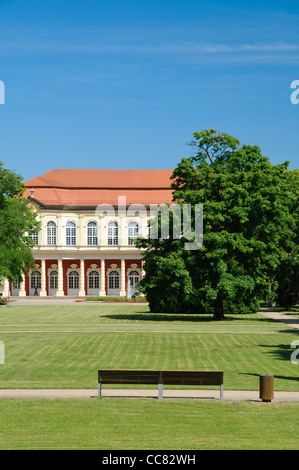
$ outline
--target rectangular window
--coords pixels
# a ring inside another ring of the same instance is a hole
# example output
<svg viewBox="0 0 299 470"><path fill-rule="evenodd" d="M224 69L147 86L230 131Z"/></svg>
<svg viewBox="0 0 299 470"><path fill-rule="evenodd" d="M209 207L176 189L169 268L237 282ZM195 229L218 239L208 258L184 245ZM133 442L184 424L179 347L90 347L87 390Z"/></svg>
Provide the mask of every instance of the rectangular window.
<svg viewBox="0 0 299 470"><path fill-rule="evenodd" d="M130 222L128 226L128 245L134 245L134 239L138 238L139 228L139 224L138 226L137 222Z"/></svg>
<svg viewBox="0 0 299 470"><path fill-rule="evenodd" d="M109 276L109 289L118 289L120 287L119 280L119 276L117 275L111 275L113 276Z"/></svg>
<svg viewBox="0 0 299 470"><path fill-rule="evenodd" d="M76 244L76 227L74 226L67 226L66 229L66 245L69 246L75 246Z"/></svg>
<svg viewBox="0 0 299 470"><path fill-rule="evenodd" d="M79 287L79 276L74 276L70 275L69 278L69 288L72 289L78 289Z"/></svg>
<svg viewBox="0 0 299 470"><path fill-rule="evenodd" d="M57 277L51 277L50 280L50 288L53 289L57 289L58 285L57 281Z"/></svg>
<svg viewBox="0 0 299 470"><path fill-rule="evenodd" d="M112 224L108 226L108 245L118 245L118 228L117 224Z"/></svg>
<svg viewBox="0 0 299 470"><path fill-rule="evenodd" d="M89 277L89 288L92 289L98 289L99 287L99 277L93 276L95 277Z"/></svg>
<svg viewBox="0 0 299 470"><path fill-rule="evenodd" d="M57 272L52 272L50 276L50 288L53 289L57 289L58 287L58 276Z"/></svg>
<svg viewBox="0 0 299 470"><path fill-rule="evenodd" d="M97 228L98 227L92 226L88 226L87 229L87 245L91 246L95 246L98 245Z"/></svg>
<svg viewBox="0 0 299 470"><path fill-rule="evenodd" d="M38 287L36 288L41 288L41 279L40 275L38 275L32 274L31 277L31 287L32 289Z"/></svg>
<svg viewBox="0 0 299 470"><path fill-rule="evenodd" d="M33 232L35 233L29 234L29 237L33 240L35 245L38 245L39 243L39 236L38 232Z"/></svg>
<svg viewBox="0 0 299 470"><path fill-rule="evenodd" d="M56 224L53 222L49 222L47 226L47 245L56 245Z"/></svg>

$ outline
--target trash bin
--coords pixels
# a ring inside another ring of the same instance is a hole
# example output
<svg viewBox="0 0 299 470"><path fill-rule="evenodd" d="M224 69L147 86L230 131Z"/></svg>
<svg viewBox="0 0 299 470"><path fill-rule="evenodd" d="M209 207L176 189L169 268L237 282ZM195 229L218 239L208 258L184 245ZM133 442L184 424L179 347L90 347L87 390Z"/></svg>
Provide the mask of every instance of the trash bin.
<svg viewBox="0 0 299 470"><path fill-rule="evenodd" d="M260 399L264 402L271 402L271 401L274 397L274 376L272 375L260 375Z"/></svg>

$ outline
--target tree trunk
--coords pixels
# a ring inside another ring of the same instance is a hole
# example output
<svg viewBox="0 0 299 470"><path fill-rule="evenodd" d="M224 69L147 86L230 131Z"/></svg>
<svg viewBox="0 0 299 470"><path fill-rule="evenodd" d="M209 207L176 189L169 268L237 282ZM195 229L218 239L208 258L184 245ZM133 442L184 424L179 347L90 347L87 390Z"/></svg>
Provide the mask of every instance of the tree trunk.
<svg viewBox="0 0 299 470"><path fill-rule="evenodd" d="M222 298L220 293L218 293L217 297L214 304L214 314L213 319L218 321L220 320L224 320L223 305L223 303Z"/></svg>

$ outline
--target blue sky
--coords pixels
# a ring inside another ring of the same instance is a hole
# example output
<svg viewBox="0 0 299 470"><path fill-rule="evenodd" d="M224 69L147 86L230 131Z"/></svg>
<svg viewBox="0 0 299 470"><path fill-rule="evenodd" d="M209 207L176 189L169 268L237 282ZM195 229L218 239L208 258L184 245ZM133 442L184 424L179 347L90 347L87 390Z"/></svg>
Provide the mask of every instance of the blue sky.
<svg viewBox="0 0 299 470"><path fill-rule="evenodd" d="M291 103L291 82L299 79L299 2L221 2L190 0L90 0L80 1L0 0L0 79L5 85L5 104L0 106L0 158L6 166L22 174L26 180L56 168L151 169L174 168L182 157L190 155L191 149L188 145L195 131L213 128L237 137L242 143L259 145L274 165L290 159L292 168L299 168L299 106Z"/></svg>

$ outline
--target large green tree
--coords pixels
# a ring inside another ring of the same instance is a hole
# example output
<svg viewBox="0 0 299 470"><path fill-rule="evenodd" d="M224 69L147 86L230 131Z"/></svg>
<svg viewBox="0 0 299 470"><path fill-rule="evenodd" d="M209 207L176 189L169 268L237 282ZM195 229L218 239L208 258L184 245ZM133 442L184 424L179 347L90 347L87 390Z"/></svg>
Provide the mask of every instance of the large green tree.
<svg viewBox="0 0 299 470"><path fill-rule="evenodd" d="M298 202L299 198L299 170L297 169L288 172L292 192L289 203L290 208L295 220L295 224L294 237L290 240L286 249L281 252L281 257L279 265L276 271L274 279L272 283L276 295L276 299L280 306L285 308L289 308L299 302L299 206Z"/></svg>
<svg viewBox="0 0 299 470"><path fill-rule="evenodd" d="M149 238L139 242L145 250L145 268L146 274L141 284L149 300L150 307L155 311L162 308L166 311L172 306L171 311L192 312L213 312L215 319L223 319L226 312L256 311L259 307L259 301L268 297L270 281L275 278L283 253L287 251L294 238L295 219L291 209L290 200L292 193L287 162L280 165L272 165L267 157L263 156L258 146L243 145L234 137L211 129L194 133L193 144L196 150L196 154L180 161L173 173L173 201L182 207L187 203L194 209L198 203L203 205L203 246L199 249L190 251L186 248L183 228L181 240L175 240L171 237L155 239ZM178 291L171 288L171 277L179 274L184 282L186 296L180 292L180 302L172 302L172 295L178 295ZM164 272L169 282L163 292L155 279L160 280L161 258L164 258ZM172 262L175 257L181 261L176 265ZM155 223L159 225L161 218L159 214ZM194 210L192 221L194 227Z"/></svg>
<svg viewBox="0 0 299 470"><path fill-rule="evenodd" d="M22 272L25 274L30 267L34 267L34 260L31 251L33 243L29 235L39 230L39 223L37 222L35 213L31 209L28 200L23 197L25 189L22 177L11 170L5 168L0 160L0 281L7 277L11 281L17 280L21 281Z"/></svg>

